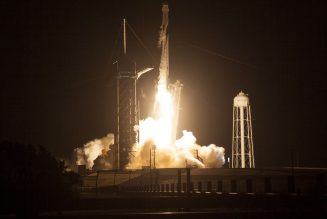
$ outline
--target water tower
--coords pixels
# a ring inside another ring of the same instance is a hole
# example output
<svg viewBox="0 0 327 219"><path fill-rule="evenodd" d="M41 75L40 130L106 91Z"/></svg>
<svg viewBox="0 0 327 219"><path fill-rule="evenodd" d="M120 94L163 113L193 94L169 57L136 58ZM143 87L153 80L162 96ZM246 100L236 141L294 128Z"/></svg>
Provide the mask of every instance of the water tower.
<svg viewBox="0 0 327 219"><path fill-rule="evenodd" d="M233 104L233 128L232 151L232 168L255 168L254 157L253 147L252 126L251 113L251 109L248 96L241 91L234 99Z"/></svg>

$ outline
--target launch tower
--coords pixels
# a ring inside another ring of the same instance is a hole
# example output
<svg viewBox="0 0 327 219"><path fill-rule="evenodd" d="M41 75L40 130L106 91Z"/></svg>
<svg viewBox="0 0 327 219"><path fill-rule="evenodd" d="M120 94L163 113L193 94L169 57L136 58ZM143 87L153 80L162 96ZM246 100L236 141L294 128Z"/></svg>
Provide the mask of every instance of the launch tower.
<svg viewBox="0 0 327 219"><path fill-rule="evenodd" d="M116 127L117 127L115 140L117 153L116 160L115 165L116 163L115 169L124 169L127 164L128 164L129 160L130 153L132 150L133 145L137 143L138 137L137 130L134 129L138 123L137 115L136 94L136 82L137 76L135 64L132 60L130 60L126 54L126 21L124 18L123 23L123 48L124 53L122 57L116 62L117 69L116 82L116 88L117 110Z"/></svg>
<svg viewBox="0 0 327 219"><path fill-rule="evenodd" d="M122 26L123 28L123 53L121 57L119 57L118 61L114 62L116 66L116 107L117 105L116 114L116 132L115 139L116 149L116 153L114 165L114 169L118 169L120 170L124 169L129 162L133 147L138 143L138 124L139 120L138 116L137 97L136 84L138 79L144 74L154 69L150 67L143 69L139 71L136 70L136 63L127 56L127 41L126 28L128 24L124 18L123 20ZM137 39L140 39L133 30L132 32Z"/></svg>

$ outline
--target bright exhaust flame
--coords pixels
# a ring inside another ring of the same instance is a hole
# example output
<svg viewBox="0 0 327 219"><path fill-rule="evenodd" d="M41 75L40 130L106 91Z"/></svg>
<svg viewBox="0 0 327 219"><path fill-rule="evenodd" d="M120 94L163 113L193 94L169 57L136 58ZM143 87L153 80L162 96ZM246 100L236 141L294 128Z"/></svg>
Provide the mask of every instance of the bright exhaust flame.
<svg viewBox="0 0 327 219"><path fill-rule="evenodd" d="M174 139L172 135L174 114L173 97L168 90L164 80L159 80L157 90L155 108L157 112L157 118L148 117L148 118L139 122L139 132L140 140L135 149L136 153L129 165L129 168L140 168L144 166L149 166L151 158L153 163L154 156L150 154L150 150L155 148L155 167L160 168L177 167L194 166L202 168L215 167L220 167L225 163L224 154L224 148L212 144L208 146L201 146L196 143L196 139L192 132L183 130L183 135L179 140Z"/></svg>
<svg viewBox="0 0 327 219"><path fill-rule="evenodd" d="M164 85L158 85L158 91L156 97L156 107L158 114L158 118L154 119L150 117L143 121L140 121L140 140L139 144L142 145L147 141L152 140L158 148L168 147L172 142L172 133L173 115L172 98L170 94L167 90Z"/></svg>
<svg viewBox="0 0 327 219"><path fill-rule="evenodd" d="M224 152L224 148L211 144L208 146L201 146L196 143L196 138L192 132L184 130L181 138L176 140L172 134L174 119L174 104L173 97L164 84L159 81L157 90L155 106L156 118L149 117L139 122L139 142L134 149L135 153L130 162L127 168L136 169L149 165L152 158L152 168L154 160L153 151L155 145L155 164L156 168L180 168L188 166L203 168L210 168L221 167L225 163ZM85 164L88 169L112 169L113 155L110 155L110 147L114 142L114 138L113 134L109 134L101 139L96 139L85 144L84 147L75 148L76 164L78 165ZM152 149L152 155L149 154Z"/></svg>

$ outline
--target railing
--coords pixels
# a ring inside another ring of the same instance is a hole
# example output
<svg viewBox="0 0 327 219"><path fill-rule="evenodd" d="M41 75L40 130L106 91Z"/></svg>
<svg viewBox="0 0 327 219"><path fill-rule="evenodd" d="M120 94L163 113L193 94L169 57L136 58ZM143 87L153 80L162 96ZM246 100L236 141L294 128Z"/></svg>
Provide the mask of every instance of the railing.
<svg viewBox="0 0 327 219"><path fill-rule="evenodd" d="M265 194L269 195L280 194L296 194L313 193L326 194L326 173L307 176L281 175L277 175L231 176L221 176L217 175L211 176L192 175L190 169L177 169L176 174L174 175L164 174L160 175L160 171L158 172L153 171L152 173L140 174L140 177L137 177L119 185L115 185L115 189L108 189L105 191L136 192L142 192L144 193L181 195L198 194ZM104 187L99 189L98 184L99 177L95 177L93 178L88 178L89 182L93 180L94 182L93 186L89 186L81 187L81 191L94 191L98 192L98 190L104 191ZM206 180L201 180L201 178L209 178Z"/></svg>

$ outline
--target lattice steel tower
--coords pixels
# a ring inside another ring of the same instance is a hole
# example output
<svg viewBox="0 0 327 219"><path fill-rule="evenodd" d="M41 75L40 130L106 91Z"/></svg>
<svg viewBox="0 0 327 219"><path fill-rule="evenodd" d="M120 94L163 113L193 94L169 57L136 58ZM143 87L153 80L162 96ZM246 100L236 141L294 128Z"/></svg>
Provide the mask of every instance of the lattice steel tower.
<svg viewBox="0 0 327 219"><path fill-rule="evenodd" d="M125 61L124 66L125 68L119 68L119 71L117 73L117 116L117 131L116 140L118 148L117 161L117 169L125 169L125 166L129 163L130 155L133 147L137 142L138 137L137 130L134 129L137 124L137 119L136 96L136 86L135 71L131 68L126 68L127 65Z"/></svg>
<svg viewBox="0 0 327 219"><path fill-rule="evenodd" d="M234 99L233 104L233 128L232 151L232 168L253 168L255 167L253 146L252 127L251 113L251 109L248 96L241 91Z"/></svg>
<svg viewBox="0 0 327 219"><path fill-rule="evenodd" d="M124 53L122 57L115 63L117 66L117 72L116 93L117 103L116 116L117 114L116 123L116 128L117 126L115 141L117 147L116 150L117 153L114 169L124 169L129 162L130 156L133 146L137 143L138 137L138 133L135 128L138 123L136 101L136 84L137 76L135 64L126 54L126 21L124 18L123 23L123 45Z"/></svg>

